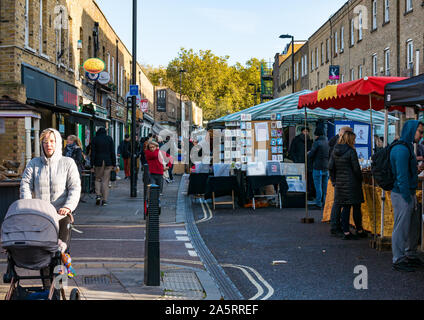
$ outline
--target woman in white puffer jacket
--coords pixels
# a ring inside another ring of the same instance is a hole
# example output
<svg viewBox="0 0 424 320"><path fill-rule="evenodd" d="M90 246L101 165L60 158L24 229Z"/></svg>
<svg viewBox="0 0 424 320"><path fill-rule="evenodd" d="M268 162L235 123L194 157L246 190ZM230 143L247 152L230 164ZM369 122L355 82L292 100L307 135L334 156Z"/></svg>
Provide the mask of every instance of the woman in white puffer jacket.
<svg viewBox="0 0 424 320"><path fill-rule="evenodd" d="M42 156L31 160L27 165L23 174L20 187L20 199L41 199L50 202L56 209L59 215L63 216L59 224L59 239L68 244L69 240L69 223L73 222L72 212L74 212L79 202L81 190L80 175L75 161L71 158L62 156L62 139L59 132L55 129L49 128L42 132L40 138L41 150Z"/></svg>

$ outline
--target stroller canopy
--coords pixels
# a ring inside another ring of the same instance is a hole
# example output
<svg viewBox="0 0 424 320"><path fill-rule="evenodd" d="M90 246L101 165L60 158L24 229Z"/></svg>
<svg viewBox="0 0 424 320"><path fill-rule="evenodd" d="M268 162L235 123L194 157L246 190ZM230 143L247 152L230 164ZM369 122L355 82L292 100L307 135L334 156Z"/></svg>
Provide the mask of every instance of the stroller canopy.
<svg viewBox="0 0 424 320"><path fill-rule="evenodd" d="M16 264L21 267L33 269L43 266L49 263L53 254L58 250L58 237L60 216L53 205L46 201L37 199L22 199L14 202L9 208L3 223L1 231L1 237L2 247L10 251Z"/></svg>

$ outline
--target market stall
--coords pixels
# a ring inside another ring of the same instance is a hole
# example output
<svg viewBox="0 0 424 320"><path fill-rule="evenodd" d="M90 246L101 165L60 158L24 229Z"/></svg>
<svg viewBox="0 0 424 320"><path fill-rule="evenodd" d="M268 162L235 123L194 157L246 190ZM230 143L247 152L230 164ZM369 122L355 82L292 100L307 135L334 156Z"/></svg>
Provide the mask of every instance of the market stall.
<svg viewBox="0 0 424 320"><path fill-rule="evenodd" d="M301 126L305 126L304 113L298 109L299 97L313 92L305 90L276 99L212 121L208 124L209 134L214 140L213 146L219 148L217 154L214 149L214 163L224 161L236 164L240 162L240 168L243 174L244 183L241 187L241 197L245 196L245 200L241 201L242 205L253 199L251 187L246 174L248 164L254 162L265 162L276 161L282 163L283 175L288 176L289 191L287 201L283 201L283 207L303 207L307 204L299 198L303 198L305 186L304 164L294 164L285 160L290 142L288 131L290 131L291 138L300 133ZM315 108L307 110L308 114L307 124L312 134L315 127L320 123L328 128L328 132L333 133L337 121L353 121L365 125L370 123L369 112L361 110L338 109L334 108L328 109ZM372 111L374 122L383 125L385 120L384 113ZM274 197L278 201L278 190L274 187L266 196ZM398 120L396 118L389 116L390 121Z"/></svg>
<svg viewBox="0 0 424 320"><path fill-rule="evenodd" d="M371 127L370 128L372 138L373 122L373 111L385 110L385 141L387 144L388 110L385 104L384 94L386 85L404 80L406 78L392 77L365 77L365 78L336 85L331 85L309 94L300 97L298 109L305 108L305 119L307 116L306 108L314 109L319 107L324 109L331 108L345 108L349 110L369 110ZM362 208L364 227L373 233L375 237L379 234L382 239L390 230L384 230L384 225L390 225L390 220L393 215L390 215L391 208L390 201L390 197L385 197L386 193L376 187L373 179L367 168L364 172L364 195L365 201ZM329 182L323 219L327 221L329 212L334 198L332 185ZM380 213L380 230L378 230L377 214ZM367 167L369 162L364 165ZM373 152L371 148L371 156Z"/></svg>

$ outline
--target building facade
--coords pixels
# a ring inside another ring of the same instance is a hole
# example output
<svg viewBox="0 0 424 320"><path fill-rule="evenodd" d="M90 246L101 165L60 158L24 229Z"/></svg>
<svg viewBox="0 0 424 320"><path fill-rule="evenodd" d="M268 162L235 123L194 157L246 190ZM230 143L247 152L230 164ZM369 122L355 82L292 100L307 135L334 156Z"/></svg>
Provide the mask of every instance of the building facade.
<svg viewBox="0 0 424 320"><path fill-rule="evenodd" d="M297 63L307 62L308 68L307 72L303 68L303 74L307 74L309 85L295 84L295 92L303 89L318 90L327 85L355 80L367 76L410 76L424 73L424 8L422 0L353 0L347 2L335 13L317 30L311 35L305 45L309 49L306 59L303 52L296 51L295 56ZM278 72L279 76L274 76L274 89L280 87L277 97L291 93L290 86L290 58L276 54L275 62L279 58L279 69L274 63L274 73ZM339 80L329 80L330 65L339 66L340 74ZM295 69L295 80L297 77L296 64ZM299 71L302 75L302 66Z"/></svg>
<svg viewBox="0 0 424 320"><path fill-rule="evenodd" d="M85 149L99 127L106 127L110 135L114 138L116 147L123 138L124 133L129 132L131 117L126 104L126 97L131 83L132 67L132 55L119 38L94 0L67 1L63 0L3 0L0 9L0 97L2 101L1 117L8 135L11 129L19 141L30 141L30 146L18 143L13 140L0 138L2 150L16 150L15 154L0 155L0 160L17 160L22 162L21 170L29 158L39 155L38 136L43 129L50 127L57 128L64 138L72 133L79 136ZM147 110L144 117L142 112L137 112L138 130L146 135L153 124L154 102L154 88L142 70L141 66L137 63L136 81L140 88L140 99L147 99ZM102 83L90 79L82 66L86 60L95 56L105 62L105 70L111 79ZM25 118L21 116L26 107L29 111L30 116ZM8 100L11 107L7 109Z"/></svg>

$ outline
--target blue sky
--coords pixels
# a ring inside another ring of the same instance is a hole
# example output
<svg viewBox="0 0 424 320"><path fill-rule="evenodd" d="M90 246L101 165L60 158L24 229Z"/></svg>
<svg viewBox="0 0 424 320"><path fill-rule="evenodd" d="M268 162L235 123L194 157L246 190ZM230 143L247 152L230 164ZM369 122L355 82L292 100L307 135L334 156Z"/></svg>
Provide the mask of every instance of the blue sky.
<svg viewBox="0 0 424 320"><path fill-rule="evenodd" d="M196 51L210 49L216 55L221 56L230 55L229 63L234 65L237 61L243 64L253 57L272 61L276 52L282 52L289 40L279 39L279 35L287 33L295 36L295 40L305 40L310 36L333 14L344 4L347 0L298 0L294 1L284 0L244 0L212 0L208 1L194 0L138 0L138 59L140 63L152 65L156 67L160 65L165 66L177 55L181 47L188 49L192 48ZM132 0L97 0L98 4L114 29L130 51L132 47Z"/></svg>

